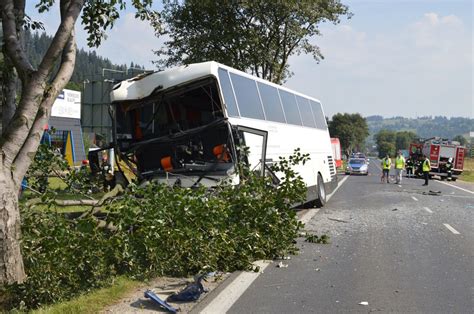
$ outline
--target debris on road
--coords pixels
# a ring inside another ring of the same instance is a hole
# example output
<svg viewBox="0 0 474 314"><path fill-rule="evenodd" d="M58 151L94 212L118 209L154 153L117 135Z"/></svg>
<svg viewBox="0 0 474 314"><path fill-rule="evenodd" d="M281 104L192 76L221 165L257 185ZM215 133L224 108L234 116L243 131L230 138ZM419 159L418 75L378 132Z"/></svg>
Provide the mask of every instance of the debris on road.
<svg viewBox="0 0 474 314"><path fill-rule="evenodd" d="M146 290L144 294L145 298L152 300L154 302L164 309L172 313L177 313L177 309L176 309L169 304L165 301L159 298L153 291L149 290Z"/></svg>
<svg viewBox="0 0 474 314"><path fill-rule="evenodd" d="M314 234L309 234L307 233L305 237L305 242L323 244L327 244L329 243L329 239L330 237L326 235L322 235L321 238Z"/></svg>
<svg viewBox="0 0 474 314"><path fill-rule="evenodd" d="M279 262L276 267L279 268L287 268L288 266L288 264L284 264L281 262Z"/></svg>
<svg viewBox="0 0 474 314"><path fill-rule="evenodd" d="M207 291L202 284L202 280L205 280L205 275L201 275L196 278L195 281L187 285L184 289L177 293L171 295L165 300L169 302L183 301L185 302L194 301L198 300L202 293Z"/></svg>
<svg viewBox="0 0 474 314"><path fill-rule="evenodd" d="M363 301L358 304L360 305L367 306L370 304L366 301Z"/></svg>
<svg viewBox="0 0 474 314"><path fill-rule="evenodd" d="M399 209L395 208L393 209L391 210L393 211L397 211Z"/></svg>
<svg viewBox="0 0 474 314"><path fill-rule="evenodd" d="M344 223L348 223L348 221L340 219L328 217L327 219L338 222Z"/></svg>
<svg viewBox="0 0 474 314"><path fill-rule="evenodd" d="M441 193L443 192L439 191L434 191L430 190L429 192L424 192L421 194L425 195L440 196L441 196Z"/></svg>

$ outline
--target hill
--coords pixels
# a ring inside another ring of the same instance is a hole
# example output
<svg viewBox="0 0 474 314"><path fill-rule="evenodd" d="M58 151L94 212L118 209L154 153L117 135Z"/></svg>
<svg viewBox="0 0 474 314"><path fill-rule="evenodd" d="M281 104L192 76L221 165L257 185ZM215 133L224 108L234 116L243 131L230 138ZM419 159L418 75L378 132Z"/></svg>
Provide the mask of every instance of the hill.
<svg viewBox="0 0 474 314"><path fill-rule="evenodd" d="M444 138L452 139L457 135L463 135L467 137L470 131L474 131L474 119L459 117L454 117L448 118L443 116L411 118L398 117L384 118L381 116L368 116L366 118L369 128L370 137L384 129L395 131L411 131L416 133L420 137L425 138L429 138L437 136Z"/></svg>

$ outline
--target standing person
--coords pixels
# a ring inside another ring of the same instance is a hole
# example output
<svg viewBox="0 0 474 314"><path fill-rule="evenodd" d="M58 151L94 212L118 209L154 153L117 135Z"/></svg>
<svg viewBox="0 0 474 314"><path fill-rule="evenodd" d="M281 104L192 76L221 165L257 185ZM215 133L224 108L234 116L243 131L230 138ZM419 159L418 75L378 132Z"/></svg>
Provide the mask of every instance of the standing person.
<svg viewBox="0 0 474 314"><path fill-rule="evenodd" d="M428 186L429 177L429 173L431 169L430 161L428 157L425 155L423 155L424 160L422 164L422 168L423 174L425 181L426 182L422 185L424 186Z"/></svg>
<svg viewBox="0 0 474 314"><path fill-rule="evenodd" d="M403 169L405 168L405 159L401 151L398 151L397 158L396 156L395 162L396 180L396 184L400 184L402 180Z"/></svg>
<svg viewBox="0 0 474 314"><path fill-rule="evenodd" d="M407 177L410 178L413 176L414 170L413 172L414 165L412 157L409 157L406 161L406 169Z"/></svg>
<svg viewBox="0 0 474 314"><path fill-rule="evenodd" d="M381 163L382 169L383 173L382 171L381 181L382 183L384 182L384 178L386 178L386 182L389 183L389 173L391 166L391 160L388 153L387 153L385 157L386 158L383 158Z"/></svg>

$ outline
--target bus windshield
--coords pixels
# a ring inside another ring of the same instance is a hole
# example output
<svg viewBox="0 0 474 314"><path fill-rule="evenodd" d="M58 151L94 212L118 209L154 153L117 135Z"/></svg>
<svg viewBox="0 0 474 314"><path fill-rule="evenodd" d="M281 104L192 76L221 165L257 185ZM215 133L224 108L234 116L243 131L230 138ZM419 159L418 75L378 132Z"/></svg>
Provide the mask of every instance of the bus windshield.
<svg viewBox="0 0 474 314"><path fill-rule="evenodd" d="M167 172L182 173L218 172L228 170L231 166L231 157L230 150L232 144L230 127L224 117L216 81L208 77L207 79L153 95L144 100L136 100L115 104L116 137L118 146L122 152L132 154L140 173L145 177Z"/></svg>
<svg viewBox="0 0 474 314"><path fill-rule="evenodd" d="M206 80L167 92L159 93L144 100L136 100L118 104L116 110L117 138L121 138L132 139L137 142L143 140L149 139L181 132L208 124L223 117L222 106L215 81Z"/></svg>

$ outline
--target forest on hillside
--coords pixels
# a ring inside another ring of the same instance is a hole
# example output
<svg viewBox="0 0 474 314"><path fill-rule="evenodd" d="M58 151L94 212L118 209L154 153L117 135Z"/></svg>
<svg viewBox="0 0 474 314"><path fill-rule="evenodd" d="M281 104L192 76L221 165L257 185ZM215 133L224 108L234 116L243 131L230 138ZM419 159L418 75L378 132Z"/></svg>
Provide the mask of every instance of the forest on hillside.
<svg viewBox="0 0 474 314"><path fill-rule="evenodd" d="M371 137L382 129L394 131L413 131L418 137L425 138L429 138L437 136L444 138L451 139L458 135L462 135L468 137L470 131L474 131L474 119L462 117L453 117L449 118L442 116L429 116L414 118L407 118L398 116L390 118L384 118L381 116L367 116L366 120L369 128L369 132Z"/></svg>
<svg viewBox="0 0 474 314"><path fill-rule="evenodd" d="M125 71L129 68L140 69L145 69L144 67L133 62L128 65L124 64L120 65L114 64L108 59L98 55L95 51L86 51L83 49L78 49L77 53L75 69L67 88L79 90L85 80L90 80L91 78L102 74L102 69L109 69L121 71ZM52 40L52 37L43 32L44 33L25 31L23 39L23 43L26 49L28 56L35 68L37 66L48 48Z"/></svg>

